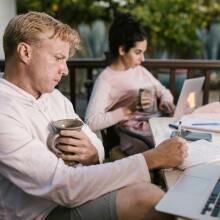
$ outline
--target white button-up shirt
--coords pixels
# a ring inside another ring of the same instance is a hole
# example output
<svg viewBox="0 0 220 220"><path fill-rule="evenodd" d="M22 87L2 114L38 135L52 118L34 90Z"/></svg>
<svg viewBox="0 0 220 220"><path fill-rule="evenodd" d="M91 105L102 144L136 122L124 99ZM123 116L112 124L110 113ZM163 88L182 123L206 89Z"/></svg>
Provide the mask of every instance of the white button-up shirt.
<svg viewBox="0 0 220 220"><path fill-rule="evenodd" d="M0 187L0 219L10 219L15 220L44 219L52 209L59 205L70 207L74 207L96 198L104 194L128 185L150 180L146 162L141 154L137 155L112 163L96 165L72 167L66 165L62 159L58 159L47 147L47 137L53 131L52 122L59 119L77 117L69 100L66 98L56 89L50 94L43 94L38 100L28 93L3 79L0 79ZM99 139L91 131L88 126L84 125L82 129L90 139L93 145L97 148L100 162L104 160L104 151L103 146Z"/></svg>

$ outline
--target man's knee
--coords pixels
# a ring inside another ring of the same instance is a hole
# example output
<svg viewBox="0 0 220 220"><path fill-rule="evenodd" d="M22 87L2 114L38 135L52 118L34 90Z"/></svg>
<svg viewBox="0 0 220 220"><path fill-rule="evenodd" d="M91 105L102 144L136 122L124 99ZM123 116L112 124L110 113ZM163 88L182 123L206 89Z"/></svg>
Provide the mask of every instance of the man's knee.
<svg viewBox="0 0 220 220"><path fill-rule="evenodd" d="M116 200L116 206L118 211L119 219L132 219L132 215L137 217L136 219L140 219L147 214L147 213L153 211L156 204L157 204L164 194L164 193L161 189L154 185L153 184L141 183L142 184L137 184L123 188L123 189L117 191ZM138 218L139 215L140 218Z"/></svg>
<svg viewBox="0 0 220 220"><path fill-rule="evenodd" d="M148 184L144 183L145 184L138 184L136 185L138 186L134 187L133 198L135 199L136 203L137 206L142 207L148 210L152 209L160 200L164 194L164 192L158 187L152 184Z"/></svg>

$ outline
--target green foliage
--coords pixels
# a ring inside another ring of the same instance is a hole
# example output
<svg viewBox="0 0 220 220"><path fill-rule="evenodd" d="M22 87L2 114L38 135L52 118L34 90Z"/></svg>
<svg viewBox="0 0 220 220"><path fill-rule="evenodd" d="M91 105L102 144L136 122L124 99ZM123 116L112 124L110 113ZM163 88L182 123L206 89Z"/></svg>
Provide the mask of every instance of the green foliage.
<svg viewBox="0 0 220 220"><path fill-rule="evenodd" d="M94 20L103 20L108 22L112 21L113 16L116 11L128 11L142 21L146 29L149 43L149 52L151 57L155 57L158 52L168 51L169 57L182 58L190 58L201 57L204 49L204 41L201 41L198 36L198 30L204 30L208 32L212 22L220 22L220 5L219 0L146 0L95 0L97 1L89 0L17 0L18 12L25 12L29 10L33 10L44 11L61 20L68 23L73 26L83 23L91 24Z"/></svg>
<svg viewBox="0 0 220 220"><path fill-rule="evenodd" d="M82 0L17 0L17 3L18 13L23 13L31 10L42 11L43 11L73 26L78 25L78 24L83 22L87 23L91 23L93 21L98 19L107 20L109 19L108 12L108 8L106 8L97 4L100 1Z"/></svg>
<svg viewBox="0 0 220 220"><path fill-rule="evenodd" d="M169 57L186 58L193 58L202 56L204 48L206 42L202 42L198 35L198 30L205 30L209 33L209 28L214 21L220 22L220 7L219 0L192 0L188 1L184 0L143 0L140 4L135 4L130 11L143 22L147 30L149 41L150 52L155 55L156 52L161 51L168 51Z"/></svg>

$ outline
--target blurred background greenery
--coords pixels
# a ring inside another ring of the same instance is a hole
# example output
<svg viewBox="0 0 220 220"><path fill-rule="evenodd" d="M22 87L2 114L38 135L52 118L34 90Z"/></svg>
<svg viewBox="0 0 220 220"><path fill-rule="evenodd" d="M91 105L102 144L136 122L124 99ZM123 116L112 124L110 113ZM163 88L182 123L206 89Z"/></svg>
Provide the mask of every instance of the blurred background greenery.
<svg viewBox="0 0 220 220"><path fill-rule="evenodd" d="M80 57L102 57L107 48L107 33L108 27L114 16L119 11L128 11L142 21L146 29L149 46L147 56L151 58L176 58L195 59L199 58L204 59L220 59L220 4L219 0L192 0L188 1L184 0L41 0L17 0L17 8L18 14L32 10L43 11L65 22L78 29L83 41L83 50L77 55Z"/></svg>

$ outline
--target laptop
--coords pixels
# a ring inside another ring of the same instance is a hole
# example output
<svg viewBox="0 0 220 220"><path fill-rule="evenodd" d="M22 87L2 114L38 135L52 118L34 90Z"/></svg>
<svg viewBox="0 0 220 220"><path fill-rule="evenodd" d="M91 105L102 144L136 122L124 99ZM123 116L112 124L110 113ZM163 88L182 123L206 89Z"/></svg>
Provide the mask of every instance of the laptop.
<svg viewBox="0 0 220 220"><path fill-rule="evenodd" d="M182 116L186 114L191 113L193 110L201 105L201 103L199 103L199 98L201 90L202 92L202 87L204 83L205 77L199 77L197 78L187 79L185 80L179 97L173 117L178 120Z"/></svg>
<svg viewBox="0 0 220 220"><path fill-rule="evenodd" d="M220 166L213 164L205 164L200 166L196 166L188 169L183 173L176 183L164 196L156 206L156 210L178 216L189 218L191 219L208 220L220 219Z"/></svg>

